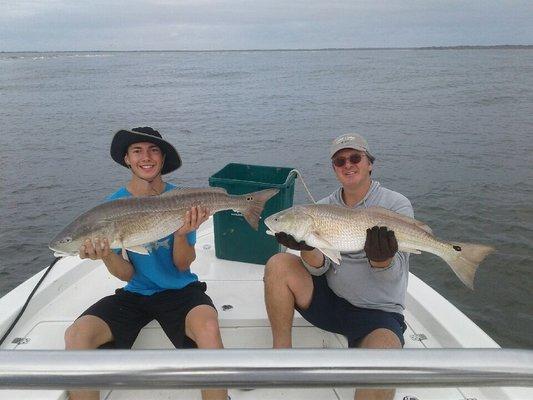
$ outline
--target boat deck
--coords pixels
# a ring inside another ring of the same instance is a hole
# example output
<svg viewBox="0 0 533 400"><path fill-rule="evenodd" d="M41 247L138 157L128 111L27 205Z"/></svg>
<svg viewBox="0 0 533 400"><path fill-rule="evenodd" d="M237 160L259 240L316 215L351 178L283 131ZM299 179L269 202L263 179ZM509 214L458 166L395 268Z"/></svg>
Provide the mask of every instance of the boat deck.
<svg viewBox="0 0 533 400"><path fill-rule="evenodd" d="M21 320L2 348L19 350L52 349L64 349L63 337L65 330L79 314L96 301L124 284L111 276L100 262L69 257L58 262L33 299ZM197 259L191 268L208 284L208 292L218 309L223 342L226 348L270 348L272 344L271 334L263 298L263 266L259 265L217 259L214 252L212 223L207 223L198 231L197 244ZM499 347L484 332L443 298L411 274L408 292L406 318L408 328L404 335L407 348L424 348ZM508 391L498 388L399 388L394 399L451 399L456 400L481 399L533 398L530 389L512 389L513 397L509 397ZM258 399L329 399L344 400L353 399L354 389L341 388L293 389L281 389L229 390L232 400ZM296 313L294 322L293 339L295 347L306 348L346 348L346 341L342 336L329 333L311 326ZM127 399L201 399L199 390L115 390L101 392L101 398L110 400ZM173 349L157 322L153 321L144 327L134 345L136 349ZM4 297L0 303L0 315L16 314L31 289L40 276L41 272ZM56 390L40 391L0 390L1 399L66 399L66 392ZM8 319L0 322L0 331L6 330Z"/></svg>

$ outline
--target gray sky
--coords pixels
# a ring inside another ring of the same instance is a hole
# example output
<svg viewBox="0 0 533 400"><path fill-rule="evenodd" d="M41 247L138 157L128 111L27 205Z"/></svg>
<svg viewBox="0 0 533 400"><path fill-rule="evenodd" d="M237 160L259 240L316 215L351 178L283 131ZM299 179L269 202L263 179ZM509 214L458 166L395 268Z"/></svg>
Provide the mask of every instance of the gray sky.
<svg viewBox="0 0 533 400"><path fill-rule="evenodd" d="M487 0L475 1L445 0L348 0L330 1L320 0L266 1L227 0L118 0L0 0L0 51L107 50L187 50L364 47L405 47L463 45L533 44L533 0Z"/></svg>

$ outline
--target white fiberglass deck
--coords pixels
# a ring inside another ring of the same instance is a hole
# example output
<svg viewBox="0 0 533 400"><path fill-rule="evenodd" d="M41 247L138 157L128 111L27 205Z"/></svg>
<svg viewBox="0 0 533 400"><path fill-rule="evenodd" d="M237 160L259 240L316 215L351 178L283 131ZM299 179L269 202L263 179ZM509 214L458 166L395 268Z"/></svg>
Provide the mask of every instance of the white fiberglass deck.
<svg viewBox="0 0 533 400"><path fill-rule="evenodd" d="M24 315L4 345L4 349L30 350L41 349L64 349L63 335L65 330L79 314L95 301L121 287L123 283L112 277L101 263L88 260L81 261L76 257L70 257L58 262L32 300ZM196 248L198 256L191 269L208 284L208 292L218 309L224 345L228 348L270 348L272 343L270 330L263 299L263 266L217 259L214 252L212 219L199 230ZM443 298L411 274L408 292L406 318L408 329L405 333L406 348L463 348L499 347L486 334ZM468 388L400 388L396 394L396 399L412 398L423 399L533 399L533 393L530 389ZM353 399L353 389L283 389L229 390L233 400L248 399ZM344 338L312 327L296 313L293 334L294 347L319 348L338 348L347 346ZM141 391L116 390L102 392L101 399L201 399L199 390L177 390ZM0 333L5 330L24 302L27 296L43 272L41 272L0 300ZM142 349L171 349L172 345L156 322L152 322L143 329L133 347ZM2 390L0 394L1 399L57 399L66 398L66 393L55 390L41 391Z"/></svg>

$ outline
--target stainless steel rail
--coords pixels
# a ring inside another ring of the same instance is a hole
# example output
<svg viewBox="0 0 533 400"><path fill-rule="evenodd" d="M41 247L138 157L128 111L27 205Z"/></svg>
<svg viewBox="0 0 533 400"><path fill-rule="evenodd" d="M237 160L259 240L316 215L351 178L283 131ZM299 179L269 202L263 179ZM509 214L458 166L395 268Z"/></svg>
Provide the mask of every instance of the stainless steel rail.
<svg viewBox="0 0 533 400"><path fill-rule="evenodd" d="M125 387L129 389L231 387L387 387L418 386L422 387L473 386L533 386L533 350L478 349L413 349L391 350L341 349L293 349L289 350L253 349L220 350L102 350L80 351L10 350L0 351L0 389L59 389L92 388L109 389Z"/></svg>

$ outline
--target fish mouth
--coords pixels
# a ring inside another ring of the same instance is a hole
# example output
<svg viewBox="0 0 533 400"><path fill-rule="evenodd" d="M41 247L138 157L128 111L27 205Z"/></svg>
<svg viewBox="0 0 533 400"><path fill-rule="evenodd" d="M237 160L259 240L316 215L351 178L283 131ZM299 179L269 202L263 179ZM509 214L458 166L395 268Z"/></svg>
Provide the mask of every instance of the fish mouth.
<svg viewBox="0 0 533 400"><path fill-rule="evenodd" d="M49 247L49 249L53 251L53 255L56 257L61 257L74 256L77 254L70 252L68 252L54 248L51 244Z"/></svg>
<svg viewBox="0 0 533 400"><path fill-rule="evenodd" d="M272 227L270 223L270 216L263 221L268 229L264 232L268 235L274 236L277 231L274 229Z"/></svg>
<svg viewBox="0 0 533 400"><path fill-rule="evenodd" d="M53 255L55 256L53 257L58 257L62 258L65 257L74 256L73 254L63 253L65 252L54 251Z"/></svg>
<svg viewBox="0 0 533 400"><path fill-rule="evenodd" d="M265 233L268 235L275 236L275 234L279 232L279 230L274 229L272 225L276 225L275 221L277 216L281 213L279 212L266 217L264 221L266 227L268 228Z"/></svg>

